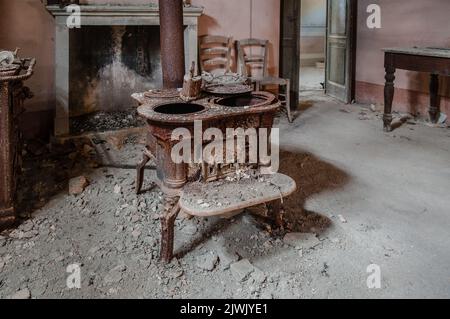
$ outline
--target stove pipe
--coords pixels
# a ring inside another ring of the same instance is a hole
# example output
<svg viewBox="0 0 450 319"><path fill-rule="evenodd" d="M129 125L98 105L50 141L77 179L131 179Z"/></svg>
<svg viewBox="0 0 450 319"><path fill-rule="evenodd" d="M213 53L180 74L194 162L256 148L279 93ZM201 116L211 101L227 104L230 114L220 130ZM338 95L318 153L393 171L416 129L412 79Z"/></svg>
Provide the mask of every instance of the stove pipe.
<svg viewBox="0 0 450 319"><path fill-rule="evenodd" d="M181 88L183 84L183 80L185 73L184 31L183 18L183 0L159 0L160 19L161 57L163 80L163 84L164 88Z"/></svg>

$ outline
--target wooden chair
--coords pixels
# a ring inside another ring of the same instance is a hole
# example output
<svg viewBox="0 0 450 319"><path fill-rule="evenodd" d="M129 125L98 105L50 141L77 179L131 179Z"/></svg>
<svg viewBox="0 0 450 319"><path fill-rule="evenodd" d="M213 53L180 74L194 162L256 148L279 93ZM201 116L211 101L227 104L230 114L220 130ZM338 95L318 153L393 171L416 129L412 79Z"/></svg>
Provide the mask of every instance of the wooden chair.
<svg viewBox="0 0 450 319"><path fill-rule="evenodd" d="M206 35L199 38L199 54L200 66L201 72L208 72L214 75L220 75L228 73L231 71L231 55L232 45L233 41L231 37Z"/></svg>
<svg viewBox="0 0 450 319"><path fill-rule="evenodd" d="M291 112L290 89L290 80L268 75L268 48L269 42L268 40L254 39L245 39L237 41L238 63L238 68L242 75L249 77L255 85L257 90L259 90L265 86L271 85L285 88L285 94L278 94L284 101L288 116L289 123L294 121Z"/></svg>

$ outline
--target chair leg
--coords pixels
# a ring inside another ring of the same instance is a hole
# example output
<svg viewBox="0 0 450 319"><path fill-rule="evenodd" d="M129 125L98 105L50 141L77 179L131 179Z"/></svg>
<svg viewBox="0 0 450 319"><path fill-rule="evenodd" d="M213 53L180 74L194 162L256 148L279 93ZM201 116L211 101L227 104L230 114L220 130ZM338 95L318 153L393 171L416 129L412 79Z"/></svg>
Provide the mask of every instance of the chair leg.
<svg viewBox="0 0 450 319"><path fill-rule="evenodd" d="M286 87L286 107L288 116L288 120L291 124L293 122L293 118L291 112L291 92L291 87L290 80L288 79L285 81L287 82Z"/></svg>
<svg viewBox="0 0 450 319"><path fill-rule="evenodd" d="M255 91L259 92L262 89L261 82L257 81L255 83Z"/></svg>
<svg viewBox="0 0 450 319"><path fill-rule="evenodd" d="M174 242L174 224L177 217L180 211L179 198L166 198L166 204L163 215L161 217L161 244L160 259L165 263L170 263L173 258Z"/></svg>
<svg viewBox="0 0 450 319"><path fill-rule="evenodd" d="M150 160L151 158L144 152L143 156L143 160L137 165L137 169L136 188L136 193L139 194L141 193L143 184L144 177L145 167Z"/></svg>

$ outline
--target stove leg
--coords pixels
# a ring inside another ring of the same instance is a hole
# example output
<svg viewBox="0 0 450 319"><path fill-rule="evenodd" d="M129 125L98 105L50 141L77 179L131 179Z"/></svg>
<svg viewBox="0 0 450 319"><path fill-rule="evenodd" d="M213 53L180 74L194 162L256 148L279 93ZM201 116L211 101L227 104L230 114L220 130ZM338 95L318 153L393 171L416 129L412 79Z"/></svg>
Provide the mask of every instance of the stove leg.
<svg viewBox="0 0 450 319"><path fill-rule="evenodd" d="M173 257L174 243L174 224L177 217L180 211L179 198L168 198L167 197L163 215L161 217L161 246L160 259L165 263L170 263Z"/></svg>
<svg viewBox="0 0 450 319"><path fill-rule="evenodd" d="M277 227L281 229L284 229L284 219L283 217L284 213L284 209L281 200L276 200L271 202L267 203L267 206L270 218L273 219Z"/></svg>
<svg viewBox="0 0 450 319"><path fill-rule="evenodd" d="M143 184L144 177L145 167L150 160L151 159L145 152L143 155L143 159L141 163L137 165L137 170L136 189L136 193L139 194L141 193Z"/></svg>

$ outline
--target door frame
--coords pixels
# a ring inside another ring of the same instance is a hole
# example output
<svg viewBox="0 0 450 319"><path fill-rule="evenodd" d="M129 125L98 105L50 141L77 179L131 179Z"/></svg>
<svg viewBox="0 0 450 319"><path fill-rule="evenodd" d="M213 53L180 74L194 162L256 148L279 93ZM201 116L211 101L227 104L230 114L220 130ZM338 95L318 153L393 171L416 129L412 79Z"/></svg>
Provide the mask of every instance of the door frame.
<svg viewBox="0 0 450 319"><path fill-rule="evenodd" d="M350 103L354 101L356 93L356 67L357 33L358 7L358 0L350 0L348 19L347 24L349 28L349 43L350 47L349 52L349 60L347 65L347 69L349 76L349 84L347 100ZM289 0L281 0L280 21L280 77L290 78L292 73L284 73L283 70L289 69L288 61L283 61L283 56L282 52L284 52L283 44L284 34L283 36L284 23L284 19L288 19L283 14L284 2ZM300 71L300 44L301 36L300 32L301 18L301 1L299 0L299 14L296 25L299 25L298 34L296 39L296 43L292 44L293 46L297 48L295 59L292 59L292 67L297 67ZM327 45L325 51L325 87L328 69L328 56ZM291 92L299 92L299 79L291 79L291 83L297 84L298 87L293 87ZM328 0L327 1L326 11L327 17L327 31L329 27L329 23ZM294 76L297 72L293 72Z"/></svg>
<svg viewBox="0 0 450 319"><path fill-rule="evenodd" d="M300 78L299 74L300 70L300 29L301 21L300 0L280 0L280 16L279 67L279 77L290 80L290 93L291 108L296 109L299 103L299 82Z"/></svg>
<svg viewBox="0 0 450 319"><path fill-rule="evenodd" d="M350 81L350 86L348 99L352 104L355 100L356 94L356 73L357 51L357 42L358 8L358 0L350 0L350 23L349 21L350 29L350 58L349 69L350 67L349 73L351 78Z"/></svg>

